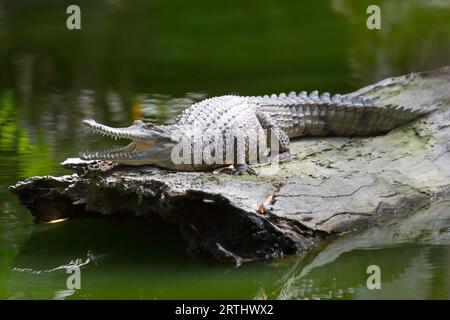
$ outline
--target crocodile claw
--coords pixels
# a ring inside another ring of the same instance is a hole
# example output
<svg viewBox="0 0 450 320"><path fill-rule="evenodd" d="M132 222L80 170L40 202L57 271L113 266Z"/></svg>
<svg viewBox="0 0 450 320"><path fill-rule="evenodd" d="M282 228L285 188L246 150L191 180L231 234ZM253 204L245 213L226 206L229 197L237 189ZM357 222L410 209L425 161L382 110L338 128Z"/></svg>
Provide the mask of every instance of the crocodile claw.
<svg viewBox="0 0 450 320"><path fill-rule="evenodd" d="M233 169L231 173L234 175L241 175L247 173L251 175L257 175L257 174L251 167L246 164L239 164Z"/></svg>

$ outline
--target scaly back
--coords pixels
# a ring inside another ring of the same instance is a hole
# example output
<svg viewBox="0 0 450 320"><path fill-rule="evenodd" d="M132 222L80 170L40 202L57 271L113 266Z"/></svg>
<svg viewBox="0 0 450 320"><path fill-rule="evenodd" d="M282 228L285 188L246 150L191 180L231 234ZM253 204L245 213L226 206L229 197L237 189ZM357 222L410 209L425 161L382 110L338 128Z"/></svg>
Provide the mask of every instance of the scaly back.
<svg viewBox="0 0 450 320"><path fill-rule="evenodd" d="M182 112L178 118L175 125L182 126L192 126L205 132L230 129L255 129L255 126L259 124L255 114L255 104L251 104L248 98L239 96L227 95L206 99L195 104Z"/></svg>
<svg viewBox="0 0 450 320"><path fill-rule="evenodd" d="M406 123L427 112L417 111L403 107L390 105L380 106L373 100L360 97L350 98L337 94L332 97L326 92L319 96L317 90L308 95L304 91L298 94L293 92L288 95L284 94L251 98L258 104L260 110L267 112L290 137L294 137L310 135L315 136L362 136L382 134L387 132L396 127Z"/></svg>

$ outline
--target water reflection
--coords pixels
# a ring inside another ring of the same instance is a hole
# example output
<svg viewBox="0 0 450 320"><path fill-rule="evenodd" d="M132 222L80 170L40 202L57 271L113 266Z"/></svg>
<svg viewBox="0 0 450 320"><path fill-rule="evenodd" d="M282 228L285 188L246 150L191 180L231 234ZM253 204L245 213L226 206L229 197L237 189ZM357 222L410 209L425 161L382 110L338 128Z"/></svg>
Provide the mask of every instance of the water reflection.
<svg viewBox="0 0 450 320"><path fill-rule="evenodd" d="M450 202L443 201L417 213L406 220L392 221L389 225L371 229L360 234L348 236L333 242L316 254L312 253L309 257L298 259L289 272L279 281L281 289L278 298L283 299L340 299L344 298L359 299L378 298L385 299L448 299L450 295L450 275L448 266L450 262ZM376 265L380 267L382 281L381 290L368 290L366 284L368 276L366 268L371 265Z"/></svg>
<svg viewBox="0 0 450 320"><path fill-rule="evenodd" d="M153 222L149 224L143 220L117 218L109 219L68 220L64 222L37 226L28 241L22 245L21 251L10 263L10 268L5 275L5 295L10 298L65 298L69 299L106 298L207 298L280 299L377 299L418 298L446 299L450 298L450 211L448 202L443 202L415 215L407 220L398 220L388 226L373 229L360 234L350 235L329 243L326 247L303 256L262 263L245 264L238 268L202 259L192 259L186 255L186 248L175 225L171 228L162 228ZM67 276L66 267L78 259L81 269L82 289L75 292L66 290ZM378 265L381 270L381 290L368 290L366 286L367 276L366 270L368 265Z"/></svg>
<svg viewBox="0 0 450 320"><path fill-rule="evenodd" d="M93 219L68 221L52 225L39 225L11 263L5 286L6 296L12 298L38 298L51 299L57 296L61 298L64 293L71 294L67 298L159 298L230 298L234 297L251 298L262 288L270 293L275 289L274 282L281 276L284 269L277 266L251 265L242 268L216 263L210 260L192 259L186 254L186 247L180 236L177 226L163 228L147 223L142 220L116 218L118 219ZM69 261L82 257L81 272L81 290L74 292L67 292L66 283L68 275L65 271Z"/></svg>

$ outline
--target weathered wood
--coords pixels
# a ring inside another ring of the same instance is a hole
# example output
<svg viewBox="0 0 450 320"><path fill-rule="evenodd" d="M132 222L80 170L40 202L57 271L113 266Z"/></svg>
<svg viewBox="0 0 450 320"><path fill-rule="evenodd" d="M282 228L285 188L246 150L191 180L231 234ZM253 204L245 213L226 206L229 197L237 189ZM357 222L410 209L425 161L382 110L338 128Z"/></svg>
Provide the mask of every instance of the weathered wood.
<svg viewBox="0 0 450 320"><path fill-rule="evenodd" d="M390 78L350 94L376 98L382 103L434 110L430 114L381 136L364 138L307 138L291 142L292 161L279 167L261 166L256 168L260 175L239 177L221 174L186 172L172 172L148 166L136 167L115 166L107 163L89 162L73 159L66 161L63 166L77 170L76 174L59 177L32 177L10 187L11 191L19 196L21 203L29 208L38 221L45 221L66 217L78 217L94 214L128 214L162 218L166 222L178 223L192 253L207 253L218 259L231 259L238 263L248 260L279 257L305 251L323 239L342 232L353 231L381 223L394 217L406 216L440 199L448 197L450 184L450 66L439 70Z"/></svg>

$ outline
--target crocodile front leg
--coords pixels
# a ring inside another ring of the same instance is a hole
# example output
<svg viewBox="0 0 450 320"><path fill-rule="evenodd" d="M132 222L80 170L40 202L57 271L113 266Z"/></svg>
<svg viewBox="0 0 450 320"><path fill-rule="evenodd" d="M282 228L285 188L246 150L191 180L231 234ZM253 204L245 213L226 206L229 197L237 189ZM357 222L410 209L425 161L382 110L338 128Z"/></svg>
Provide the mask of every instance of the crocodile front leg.
<svg viewBox="0 0 450 320"><path fill-rule="evenodd" d="M256 110L256 115L261 124L262 127L267 130L268 136L268 140L270 141L274 140L269 135L275 135L276 140L279 144L279 154L277 155L271 153L271 161L275 161L275 159L278 155L278 162L287 162L291 160L290 149L290 141L289 137L286 132L283 131L278 125L275 119L274 119L266 112L260 110ZM271 149L274 146L270 145Z"/></svg>
<svg viewBox="0 0 450 320"><path fill-rule="evenodd" d="M236 147L235 152L235 159L233 167L232 171L231 169L231 174L236 175L241 175L247 173L251 175L257 175L257 173L247 164L246 159L246 155L247 151L250 152L249 149L250 139L248 136L245 140L244 138L245 143L236 143L235 145Z"/></svg>

